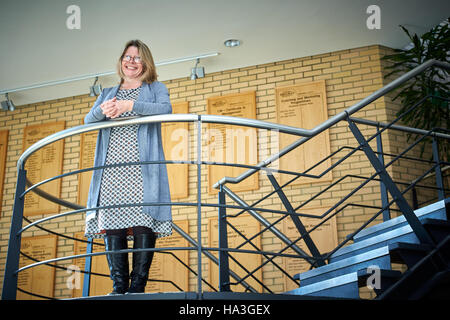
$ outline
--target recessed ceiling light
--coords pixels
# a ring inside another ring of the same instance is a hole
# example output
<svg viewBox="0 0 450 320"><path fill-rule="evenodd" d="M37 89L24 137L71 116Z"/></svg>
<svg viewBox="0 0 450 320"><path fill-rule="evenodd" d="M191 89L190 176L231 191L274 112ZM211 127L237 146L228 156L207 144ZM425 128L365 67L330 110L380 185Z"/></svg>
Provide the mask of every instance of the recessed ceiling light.
<svg viewBox="0 0 450 320"><path fill-rule="evenodd" d="M227 47L236 47L240 45L240 40L234 39L229 39L225 41L224 44Z"/></svg>

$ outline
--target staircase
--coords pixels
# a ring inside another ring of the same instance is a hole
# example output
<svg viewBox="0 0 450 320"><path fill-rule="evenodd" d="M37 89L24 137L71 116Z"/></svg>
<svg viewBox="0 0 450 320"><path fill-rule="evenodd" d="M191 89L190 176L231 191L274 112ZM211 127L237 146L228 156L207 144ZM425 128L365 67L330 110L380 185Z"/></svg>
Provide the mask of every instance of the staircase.
<svg viewBox="0 0 450 320"><path fill-rule="evenodd" d="M296 275L295 278L301 282L299 288L286 292L286 294L317 297L360 299L359 291L360 287L369 287L375 292L376 298L385 300L394 299L450 298L450 198L432 204L414 211L422 224L433 238L435 245L427 245L421 244L404 217L400 216L374 226L362 230L353 237L353 243L339 249L331 255L328 264ZM406 269L404 272L392 270L392 263L405 265Z"/></svg>

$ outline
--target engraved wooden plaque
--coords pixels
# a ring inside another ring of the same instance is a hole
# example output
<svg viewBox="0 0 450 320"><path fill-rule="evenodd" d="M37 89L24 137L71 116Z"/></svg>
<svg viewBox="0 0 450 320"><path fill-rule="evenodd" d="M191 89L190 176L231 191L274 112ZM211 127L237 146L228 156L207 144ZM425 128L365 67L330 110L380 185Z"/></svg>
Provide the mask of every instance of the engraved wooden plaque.
<svg viewBox="0 0 450 320"><path fill-rule="evenodd" d="M253 128L241 126L216 124L208 124L207 135L207 145L206 149L208 153L206 157L207 161L252 165L256 165L258 162L257 130ZM213 115L220 115L256 119L256 98L255 91L210 98L207 99L207 113ZM213 185L225 176L236 177L249 169L230 166L208 165L208 190L209 194L216 194L217 190L213 188ZM259 188L259 174L257 173L237 184L228 185L233 192L255 190Z"/></svg>
<svg viewBox="0 0 450 320"><path fill-rule="evenodd" d="M167 123L162 123L161 126L164 152L166 160L180 161L184 160L185 161L189 160L189 122L169 122ZM170 188L171 199L178 199L188 197L188 164L167 164L167 168ZM180 102L178 103L172 103L172 109L174 114L188 114L188 102Z"/></svg>
<svg viewBox="0 0 450 320"><path fill-rule="evenodd" d="M312 82L287 87L276 88L276 105L277 123L305 129L311 129L328 119L325 80ZM330 154L329 130L326 130L290 152L279 159L279 169L293 171L301 173L309 169ZM294 181L293 185L299 184L332 181L332 176L331 171L319 179L301 177ZM279 140L280 150L302 137L282 133ZM331 166L331 159L329 159L306 173L310 174L318 175ZM291 175L281 174L281 185L295 177Z"/></svg>
<svg viewBox="0 0 450 320"><path fill-rule="evenodd" d="M55 268L47 265L39 265L39 266L27 269L19 273L18 280L18 288L22 289L26 291L46 297L54 297ZM57 239L57 235L46 235L44 236L39 236L22 238L21 251L31 257L40 261L56 258ZM27 294L18 290L17 293L17 300L37 300L46 299ZM21 255L20 260L20 268L25 266L37 262Z"/></svg>
<svg viewBox="0 0 450 320"><path fill-rule="evenodd" d="M97 274L91 274L90 287L90 296L106 295L112 292L112 281L109 276L110 274L109 268L107 262L106 255L92 256L91 267L91 272ZM87 242L74 241L74 255L85 254L87 249ZM82 295L84 277L84 273L80 273L80 287L73 286L72 297L81 297ZM102 252L106 250L102 239L94 239L93 252ZM72 262L82 271L84 271L86 258L79 258ZM75 238L83 240L89 240L84 236L84 232L75 233Z"/></svg>
<svg viewBox="0 0 450 320"><path fill-rule="evenodd" d="M2 203L3 189L5 176L6 164L7 156L8 134L8 130L3 130L1 131L0 132L0 211L1 209Z"/></svg>
<svg viewBox="0 0 450 320"><path fill-rule="evenodd" d="M146 292L170 292L189 291L189 285L188 281L189 275L189 270L179 261L173 256L175 256L185 264L189 266L189 250L174 250L169 253L155 252L150 270L149 277L152 280L164 280L164 282L158 281L148 281L146 288ZM189 245L187 240L185 239L175 231L171 236L157 239L156 244L156 248L167 247L186 247ZM188 234L189 221L187 220L179 220L173 222Z"/></svg>
<svg viewBox="0 0 450 320"><path fill-rule="evenodd" d="M327 253L335 248L338 244L336 217L332 217L319 227L313 231L310 235L316 246L321 254ZM283 257L284 269L290 276L310 270L310 264L302 258L293 258ZM301 237L291 218L287 216L282 223L283 232L292 242ZM300 217L301 220L307 231L311 230L315 226L322 220L306 217ZM298 212L308 214L319 216L330 208L309 208L307 209L302 209ZM291 280L285 275L283 275L285 288L285 292L299 287L295 282ZM302 239L295 244L309 255L310 253L306 245ZM291 249L287 249L282 253L289 254L297 254ZM285 246L283 242L283 247Z"/></svg>
<svg viewBox="0 0 450 320"><path fill-rule="evenodd" d="M247 239L260 232L260 223L255 219L248 215L242 215L236 218L229 218L229 222L247 238ZM242 253L233 253L231 255L250 272L261 265L262 258L260 254ZM209 247L218 247L218 222L217 218L210 218L208 221ZM237 232L228 226L228 247L235 249L245 241ZM209 259L209 282L216 288L218 288L219 282L219 275L218 266ZM229 268L242 278L248 273L240 267L233 259L229 258ZM262 285L253 278L249 277L244 280L258 292L262 292ZM230 286L233 292L244 292L245 288L242 284ZM261 236L252 239L252 243L261 249ZM248 243L238 249L257 251L258 250ZM255 278L262 282L262 269L260 269L253 274ZM237 282L234 278L230 277L230 282ZM211 252L218 258L216 250ZM209 288L205 286L205 291Z"/></svg>
<svg viewBox="0 0 450 320"><path fill-rule="evenodd" d="M94 164L95 153L98 131L92 131L81 134L79 166L80 166L80 169L92 168ZM87 203L88 193L93 171L86 171L78 175L78 203L84 205Z"/></svg>
<svg viewBox="0 0 450 320"><path fill-rule="evenodd" d="M62 172L64 145L64 140L59 140L41 149L30 156L26 162L25 169L27 172L27 177L30 182L34 184L41 181L61 174ZM65 126L65 121L35 125L25 127L23 139L23 148L22 152L36 142L54 133L64 130ZM30 191L25 197L24 211L24 215L27 216L42 214L54 213L59 211L58 205L39 196ZM61 179L57 179L38 187L42 190L54 196L59 197L61 189Z"/></svg>

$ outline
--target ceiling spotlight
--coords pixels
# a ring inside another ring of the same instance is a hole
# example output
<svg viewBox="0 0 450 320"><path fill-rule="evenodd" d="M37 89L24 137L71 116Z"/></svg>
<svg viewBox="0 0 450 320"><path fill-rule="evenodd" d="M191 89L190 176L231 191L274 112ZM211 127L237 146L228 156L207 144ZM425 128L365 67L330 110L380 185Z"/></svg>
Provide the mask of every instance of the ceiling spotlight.
<svg viewBox="0 0 450 320"><path fill-rule="evenodd" d="M225 41L224 44L227 47L235 47L240 46L241 43L240 40L234 39L229 39Z"/></svg>
<svg viewBox="0 0 450 320"><path fill-rule="evenodd" d="M13 111L15 110L15 106L13 102L9 99L8 93L6 93L5 96L7 100L1 102L1 109L5 111Z"/></svg>
<svg viewBox="0 0 450 320"><path fill-rule="evenodd" d="M100 84L96 84L98 80L98 75L95 79L93 86L90 87L90 96L92 97L100 95L100 94L102 90L102 86Z"/></svg>
<svg viewBox="0 0 450 320"><path fill-rule="evenodd" d="M193 80L204 77L204 67L198 67L198 65L200 61L200 59L198 58L194 67L194 68L191 69L191 72L190 79Z"/></svg>

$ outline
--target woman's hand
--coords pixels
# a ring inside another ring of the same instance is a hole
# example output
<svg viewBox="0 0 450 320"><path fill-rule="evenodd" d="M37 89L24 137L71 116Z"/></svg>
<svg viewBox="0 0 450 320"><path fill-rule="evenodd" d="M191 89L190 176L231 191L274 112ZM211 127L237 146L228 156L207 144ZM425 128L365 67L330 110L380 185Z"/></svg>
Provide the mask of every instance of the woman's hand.
<svg viewBox="0 0 450 320"><path fill-rule="evenodd" d="M123 113L128 111L132 111L133 105L134 105L134 101L130 100L117 100L115 96L113 99L108 100L101 104L100 108L102 109L103 114L108 117L113 119L118 117Z"/></svg>
<svg viewBox="0 0 450 320"><path fill-rule="evenodd" d="M102 108L102 113L107 117L112 118L116 113L116 109L115 105L117 100L116 101L116 97L113 98L108 100L107 100L100 105L101 110Z"/></svg>
<svg viewBox="0 0 450 320"><path fill-rule="evenodd" d="M132 111L133 105L134 105L134 101L132 100L120 100L115 102L116 113L114 117L111 118L114 118L119 116L123 113L127 112Z"/></svg>

